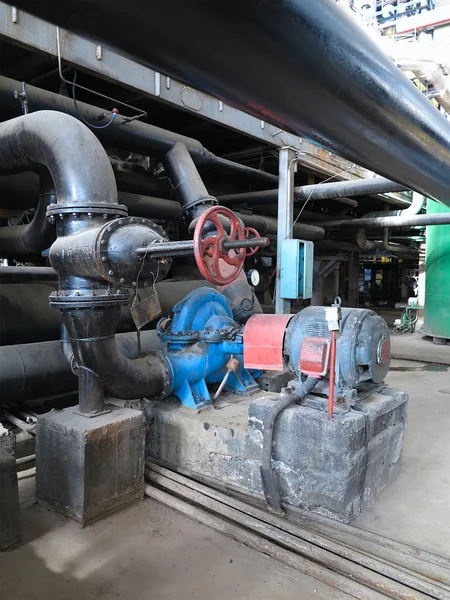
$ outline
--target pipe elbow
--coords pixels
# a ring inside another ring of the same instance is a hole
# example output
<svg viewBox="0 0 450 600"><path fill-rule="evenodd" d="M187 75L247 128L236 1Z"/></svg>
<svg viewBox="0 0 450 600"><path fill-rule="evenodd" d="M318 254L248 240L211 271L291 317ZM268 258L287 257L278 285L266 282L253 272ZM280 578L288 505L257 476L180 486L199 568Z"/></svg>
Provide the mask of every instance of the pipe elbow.
<svg viewBox="0 0 450 600"><path fill-rule="evenodd" d="M27 170L39 165L47 168L52 176L58 203L72 206L96 203L105 204L117 204L117 190L113 171L105 150L92 132L75 118L61 112L44 110L18 117L0 124L0 138L2 145L0 156L0 175Z"/></svg>

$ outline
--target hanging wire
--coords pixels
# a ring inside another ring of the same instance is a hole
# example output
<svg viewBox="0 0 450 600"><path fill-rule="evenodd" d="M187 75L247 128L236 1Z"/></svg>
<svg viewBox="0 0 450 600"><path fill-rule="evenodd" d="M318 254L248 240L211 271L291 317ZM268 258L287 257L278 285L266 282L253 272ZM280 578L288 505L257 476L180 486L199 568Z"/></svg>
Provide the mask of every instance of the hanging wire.
<svg viewBox="0 0 450 600"><path fill-rule="evenodd" d="M309 195L305 201L302 207L296 217L289 232L289 236L292 235L293 229L298 220L301 215L307 204L315 193L317 187L328 182L333 179L338 178L334 175L316 184L316 185L314 189Z"/></svg>
<svg viewBox="0 0 450 600"><path fill-rule="evenodd" d="M95 125L87 121L81 114L78 107L75 90L76 85L75 84L78 72L74 71L74 77L72 85L72 96L76 113L80 120L89 127L95 129L105 129L111 125L114 121L117 115L114 111L111 114L111 118L106 124L102 125Z"/></svg>
<svg viewBox="0 0 450 600"><path fill-rule="evenodd" d="M73 82L66 79L63 74L60 39L60 32L59 27L56 27L57 51L58 66L59 76L61 81L72 88L74 103L76 105L75 93L74 89L75 87L96 95L107 100L130 109L137 113L135 116L129 117L124 117L124 122L129 122L142 117L146 117L148 113L138 108L96 91L85 87L75 82L76 76ZM115 112L114 117L108 124L101 126L96 126L87 122L86 120L82 118L78 110L78 106L76 109L77 113L81 120L90 127L98 129L102 129L110 125L115 118Z"/></svg>
<svg viewBox="0 0 450 600"><path fill-rule="evenodd" d="M135 307L137 300L141 301L138 294L139 283L139 279L144 267L145 263L148 253L151 244L148 245L142 259L142 263L140 269L136 278L136 285L135 292L133 297L131 306L131 310ZM160 265L160 261L157 259L157 270L156 275L152 272L153 281L152 286L155 294L157 294L156 286L156 282L159 276ZM136 330L137 337L138 355L140 356L142 352L141 339L141 332L138 327Z"/></svg>

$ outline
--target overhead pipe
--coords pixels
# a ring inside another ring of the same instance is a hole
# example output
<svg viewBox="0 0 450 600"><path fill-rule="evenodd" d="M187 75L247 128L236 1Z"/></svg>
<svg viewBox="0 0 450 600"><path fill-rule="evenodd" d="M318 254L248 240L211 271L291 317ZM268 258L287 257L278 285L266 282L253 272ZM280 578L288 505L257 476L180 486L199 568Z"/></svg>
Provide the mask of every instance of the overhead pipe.
<svg viewBox="0 0 450 600"><path fill-rule="evenodd" d="M349 200L353 197L377 194L382 194L407 191L406 187L382 177L373 177L375 178L357 180L322 183L312 185L296 186L294 189L294 201L299 203L307 200L311 202L328 199L345 199L347 205ZM218 198L221 204L225 205L248 204L273 204L278 202L278 189L271 190L254 191L246 193L225 195ZM402 205L408 207L410 202L406 200L389 198L385 201ZM353 201L353 206L357 206L357 202Z"/></svg>
<svg viewBox="0 0 450 600"><path fill-rule="evenodd" d="M420 226L424 227L428 226L450 224L450 213L440 213L436 214L423 214L406 217L400 216L374 217L365 218L324 221L320 221L317 225L319 225L326 230L334 230L347 228L349 229L354 228L358 229L365 228L389 228L412 227Z"/></svg>
<svg viewBox="0 0 450 600"><path fill-rule="evenodd" d="M296 134L307 137L339 155L438 201L450 205L450 123L397 67L369 36L339 5L331 0L283 0L279 2L264 0L230 0L224 3L213 0L191 0L188 11L174 11L172 2L142 2L138 0L85 3L74 0L64 2L11 0L15 6L91 39L185 83L212 94L234 106ZM220 48L220 52L207 52L206 48Z"/></svg>
<svg viewBox="0 0 450 600"><path fill-rule="evenodd" d="M236 213L246 226L254 228L262 235L277 235L277 219L273 217L269 217L255 214L250 215L240 212L236 212ZM320 224L294 223L292 231L292 237L299 239L311 240L312 241L319 240L323 238L325 234L321 220Z"/></svg>
<svg viewBox="0 0 450 600"><path fill-rule="evenodd" d="M125 116L117 115L112 125L102 129L94 129L93 132L104 145L146 156L150 155L161 158L178 142L183 143L188 149L195 163L201 167L218 167L234 171L244 176L269 182L273 184L277 183L278 177L272 174L216 156L210 152L197 140L136 120L129 122ZM41 89L27 84L26 89L29 113L46 110L53 110L65 113L79 120L72 98ZM0 75L0 104L3 110L9 109L9 116L21 115L21 107L19 101L15 98L14 91L22 86L20 82ZM80 112L89 122L99 122L98 117L104 113L106 109L77 101L77 105Z"/></svg>
<svg viewBox="0 0 450 600"><path fill-rule="evenodd" d="M355 240L359 248L364 251L382 251L390 252L394 254L418 257L419 253L419 249L412 246L408 246L392 244L389 243L388 229L383 230L383 241L377 241L367 240L365 229L359 229L356 233Z"/></svg>
<svg viewBox="0 0 450 600"><path fill-rule="evenodd" d="M399 58L395 57L395 62L402 71L409 71L413 73L415 77L427 85L431 85L434 90L433 98L442 106L447 113L450 113L450 88L448 80L448 76L444 73L444 69L433 60L421 58Z"/></svg>
<svg viewBox="0 0 450 600"><path fill-rule="evenodd" d="M363 215L364 218L373 217L398 216L402 216L405 218L417 214L421 211L424 206L426 199L426 197L413 191L413 196L412 201L409 207L405 209L392 211L375 211L367 213Z"/></svg>

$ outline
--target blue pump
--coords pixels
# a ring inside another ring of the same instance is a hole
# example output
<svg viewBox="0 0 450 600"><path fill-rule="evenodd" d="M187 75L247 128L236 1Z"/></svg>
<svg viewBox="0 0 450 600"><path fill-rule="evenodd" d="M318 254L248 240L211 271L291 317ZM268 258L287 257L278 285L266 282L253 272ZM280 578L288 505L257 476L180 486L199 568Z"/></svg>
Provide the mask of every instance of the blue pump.
<svg viewBox="0 0 450 600"><path fill-rule="evenodd" d="M239 363L237 370L230 373L225 388L244 395L259 388L251 373L243 367L243 340L241 328L233 319L232 312L226 297L214 289L207 287L203 287L192 291L173 308L174 314L172 319L162 318L157 325L157 332L162 341L168 346L166 356L172 371L172 393L177 396L185 407L197 410L213 403L207 385L221 382L226 374L228 361L232 355Z"/></svg>

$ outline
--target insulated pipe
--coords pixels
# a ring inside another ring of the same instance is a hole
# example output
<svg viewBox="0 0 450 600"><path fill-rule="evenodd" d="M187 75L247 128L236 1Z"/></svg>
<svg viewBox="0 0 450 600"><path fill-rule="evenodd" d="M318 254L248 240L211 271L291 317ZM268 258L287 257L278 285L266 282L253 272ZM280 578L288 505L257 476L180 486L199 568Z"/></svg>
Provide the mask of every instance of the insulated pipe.
<svg viewBox="0 0 450 600"><path fill-rule="evenodd" d="M401 210L391 211L375 211L367 213L363 215L364 218L375 217L396 216L400 216L407 217L418 214L422 209L425 203L426 197L413 191L413 198L411 203L409 207L405 209Z"/></svg>
<svg viewBox="0 0 450 600"><path fill-rule="evenodd" d="M16 258L31 257L42 252L49 247L54 240L55 236L55 227L47 220L46 213L48 205L56 203L56 198L52 180L47 169L42 169L40 180L40 192L39 199L36 210L31 222L27 225L5 226L0 228L0 256L3 258Z"/></svg>
<svg viewBox="0 0 450 600"><path fill-rule="evenodd" d="M234 106L296 134L307 137L335 153L450 206L450 123L400 70L348 13L332 0L227 0L190 0L188 10L181 10L182 3L137 0L101 2L82 2L78 0L30 2L26 0L10 0L15 6L114 49L187 84L210 93ZM220 52L212 52L210 48L220 48Z"/></svg>
<svg viewBox="0 0 450 600"><path fill-rule="evenodd" d="M316 224L327 230L334 230L346 228L354 228L358 229L365 228L394 228L407 227L439 225L450 224L450 213L440 213L436 214L425 214L415 215L408 217L399 216L377 217L340 220L322 221Z"/></svg>
<svg viewBox="0 0 450 600"><path fill-rule="evenodd" d="M2 266L0 269L0 284L11 283L41 282L52 281L57 281L58 276L56 271L50 267L30 267Z"/></svg>
<svg viewBox="0 0 450 600"><path fill-rule="evenodd" d="M72 373L69 363L63 353L60 340L51 341L28 344L20 344L0 347L0 403L19 402L29 399L63 394L76 390L78 386L77 377ZM119 351L129 360L139 358L139 352L150 352L156 350L160 351L164 348L155 331L142 331L140 335L140 351L136 333L122 333L115 336Z"/></svg>
<svg viewBox="0 0 450 600"><path fill-rule="evenodd" d="M52 269L42 267L30 268L34 271L42 269L46 273L55 273L53 282L42 282L38 281L26 283L4 283L2 279L2 271L11 269L28 271L28 267L0 267L0 345L24 344L59 339L61 318L60 313L49 306L48 300L51 293L57 291L56 274ZM156 284L156 288L163 316L170 314L174 305L180 301L191 291L209 284L202 279L177 281L165 280ZM135 325L131 315L129 306L122 306L121 311L121 316L118 328L119 333L134 330ZM152 287L138 289L139 300L145 300L153 291ZM156 319L149 324L149 328L156 326ZM36 276L40 280L41 276L39 271ZM19 271L17 277L23 277ZM238 315L234 314L235 321Z"/></svg>
<svg viewBox="0 0 450 600"><path fill-rule="evenodd" d="M277 235L277 224L278 222L276 218L253 214L249 215L244 213L236 212L237 216L243 221L246 226L254 228L262 235L270 234ZM313 225L298 222L293 225L292 237L298 239L303 239L313 241L319 240L323 238L325 234L322 223Z"/></svg>
<svg viewBox="0 0 450 600"><path fill-rule="evenodd" d="M277 176L266 172L221 158L208 151L199 141L135 120L128 123L125 116L117 115L112 125L106 128L92 130L103 144L115 148L147 156L153 156L162 158L178 141L186 145L195 163L203 167L220 167L237 172L245 176L264 180L276 184L278 180ZM44 90L27 84L26 89L29 112L55 110L79 119L72 98ZM0 104L4 112L9 107L11 116L22 113L20 104L14 95L14 90L21 88L21 82L0 75ZM99 122L98 118L106 109L77 101L77 105L81 114L90 122Z"/></svg>
<svg viewBox="0 0 450 600"><path fill-rule="evenodd" d="M349 197L396 192L407 191L407 188L402 185L381 177L373 177L375 178L357 180L323 183L311 185L298 186L294 188L294 198L295 202L303 202L307 200L313 202L317 200L332 199L341 199ZM257 191L247 193L226 195L218 197L219 202L224 205L247 204L275 204L278 200L278 189ZM409 202L398 199L394 201L399 203L403 202L405 206L409 206Z"/></svg>

